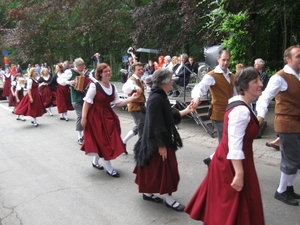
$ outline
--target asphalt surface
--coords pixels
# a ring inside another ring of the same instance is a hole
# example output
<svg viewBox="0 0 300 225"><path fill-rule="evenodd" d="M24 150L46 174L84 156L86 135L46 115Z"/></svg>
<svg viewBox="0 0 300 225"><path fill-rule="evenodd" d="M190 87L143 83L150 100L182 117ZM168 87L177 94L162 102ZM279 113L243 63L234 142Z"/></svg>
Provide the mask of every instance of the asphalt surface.
<svg viewBox="0 0 300 225"><path fill-rule="evenodd" d="M69 224L80 225L100 224L107 225L131 224L135 225L146 224L170 224L174 225L201 224L201 222L190 219L187 214L175 212L161 204L144 201L135 184L133 171L134 165L132 148L137 138L131 139L127 144L128 155L122 155L112 162L113 167L120 173L121 178L112 178L103 171L95 170L90 163L92 159L86 156L79 148L75 126L76 115L73 111L69 113L70 122L60 121L55 107L53 109L54 117L46 114L38 119L39 127L32 127L29 116L25 122L15 120L15 115L11 113L12 108L8 108L6 102L0 102L0 225L48 225L52 224L65 225ZM254 141L254 154L262 195L266 224L291 225L300 225L300 207L290 206L275 200L273 196L278 184L280 173L279 168L280 152L265 146L265 142L272 140L276 137L273 127L274 110L271 106L267 119L268 126L262 138ZM190 118L184 117L179 127L179 132L183 140L184 147L177 151L177 155L181 180L179 184L178 191L173 194L175 199L186 205L208 170L201 160L212 153L217 145L217 138L212 138L198 125ZM120 119L123 137L134 125L133 120L128 112L118 108L114 108ZM295 191L300 193L300 180L298 177L294 184ZM121 84L117 83L119 92Z"/></svg>

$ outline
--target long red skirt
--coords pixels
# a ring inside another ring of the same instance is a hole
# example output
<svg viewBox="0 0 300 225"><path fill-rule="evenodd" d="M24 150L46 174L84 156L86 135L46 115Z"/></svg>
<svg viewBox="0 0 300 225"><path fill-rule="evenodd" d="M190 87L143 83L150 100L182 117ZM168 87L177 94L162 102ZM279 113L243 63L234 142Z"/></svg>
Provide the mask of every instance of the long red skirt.
<svg viewBox="0 0 300 225"><path fill-rule="evenodd" d="M16 106L15 114L19 115L30 116L34 118L42 116L46 111L44 106L40 95L38 91L38 84L35 82L33 82L31 92L31 94L33 98L33 103L30 103L29 95L27 93L25 96L20 102L20 103L17 108Z"/></svg>
<svg viewBox="0 0 300 225"><path fill-rule="evenodd" d="M68 86L63 86L59 84L57 85L56 94L56 102L58 113L64 113L71 110L74 110L73 105L72 107L71 101L70 90Z"/></svg>
<svg viewBox="0 0 300 225"><path fill-rule="evenodd" d="M167 148L167 159L163 161L161 156L159 155L158 151L153 154L149 162L149 165L141 167L135 167L134 171L133 171L136 175L135 183L139 186L139 193L150 193L169 194L173 192L177 191L178 185L180 178L178 170L178 165L176 155L174 149Z"/></svg>

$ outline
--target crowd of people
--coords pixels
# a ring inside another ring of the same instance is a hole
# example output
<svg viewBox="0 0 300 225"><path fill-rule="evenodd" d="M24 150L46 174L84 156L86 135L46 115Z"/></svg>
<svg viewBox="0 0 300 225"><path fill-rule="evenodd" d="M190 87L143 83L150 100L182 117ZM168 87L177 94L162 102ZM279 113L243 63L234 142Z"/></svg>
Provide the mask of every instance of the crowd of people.
<svg viewBox="0 0 300 225"><path fill-rule="evenodd" d="M183 87L189 83L190 76L198 70L193 58L184 53L179 56L159 56L157 64L151 60L144 66L134 54L129 59L129 66L124 68L124 74L122 91L129 96L125 99L120 98L116 86L110 82L112 71L109 65L103 62L98 53L92 57L95 67L93 73L86 70L84 61L78 57L71 66L66 62L57 64L53 76L47 67L41 68L39 76L38 67L30 68L27 75L27 95L22 95L26 84L20 74L11 75L10 70L6 69L4 76L5 83L3 93L10 105L15 107L13 113L17 114L17 120L25 120L24 116L31 116L33 126L38 127L37 118L46 113L52 115L51 107L56 106L60 115L60 120L68 121L68 110L75 110L77 116L76 123L78 142L85 154L93 157L92 167L101 170L105 169L108 175L115 178L121 176L112 166L111 161L126 152L126 143L132 137L138 134L138 140L134 147L134 156L136 165L133 171L136 175L135 181L144 200L159 203L164 201L156 194L165 195L165 205L176 211L185 211L194 219L202 221L206 224L265 224L260 189L254 163L252 146L253 140L257 138L267 112L267 108L272 98L276 99L274 128L278 135L277 146L281 151L281 173L279 185L273 197L287 204L297 206L300 195L294 192L293 182L300 173L300 121L300 106L295 96L300 95L300 46L296 45L288 48L284 51L285 66L269 79L264 70L265 61L259 58L255 60L253 66L238 65L236 75L229 71L230 59L230 52L224 49L219 52L217 59L218 65L204 76L202 80L193 88L191 95L192 99L189 105L180 112L170 106L167 95L178 96L178 87ZM217 132L219 143L214 153L203 161L208 165L208 173L186 207L174 199L172 195L177 189L180 177L175 151L183 146L182 141L175 125L179 123L181 117L196 110L201 101L209 90L212 96L210 117ZM111 105L119 107L127 105L135 124L134 128L122 139L120 122ZM145 94L150 89L147 103ZM103 164L99 161L103 158Z"/></svg>

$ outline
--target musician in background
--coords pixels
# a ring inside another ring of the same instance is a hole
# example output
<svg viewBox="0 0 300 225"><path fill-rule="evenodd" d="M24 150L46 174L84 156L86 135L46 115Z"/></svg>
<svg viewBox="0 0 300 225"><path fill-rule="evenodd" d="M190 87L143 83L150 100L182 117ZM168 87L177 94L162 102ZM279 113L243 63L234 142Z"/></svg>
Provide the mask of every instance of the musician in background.
<svg viewBox="0 0 300 225"><path fill-rule="evenodd" d="M85 97L85 93L84 92L75 90L74 87L76 84L76 77L82 75L88 78L88 70L85 70L85 63L83 59L81 58L77 58L74 62L74 68L66 70L62 75L58 77L58 83L64 84L66 85L70 85L71 97L72 105L75 111L77 116L76 125L76 130L78 134L78 144L81 145L83 144L83 140L84 136L83 132L83 128L81 124L82 113L83 103L84 103L83 98Z"/></svg>
<svg viewBox="0 0 300 225"><path fill-rule="evenodd" d="M128 60L127 75L127 80L131 77L133 73L132 74L132 70L133 58L131 57L129 57Z"/></svg>
<svg viewBox="0 0 300 225"><path fill-rule="evenodd" d="M131 56L134 60L135 58L138 63L140 58L140 54L141 53L137 52L137 48L134 44L134 46L128 48L127 53L132 55Z"/></svg>
<svg viewBox="0 0 300 225"><path fill-rule="evenodd" d="M104 62L104 58L100 53L96 53L91 57L93 58L91 58L93 62L94 69L95 71L97 67L100 63Z"/></svg>

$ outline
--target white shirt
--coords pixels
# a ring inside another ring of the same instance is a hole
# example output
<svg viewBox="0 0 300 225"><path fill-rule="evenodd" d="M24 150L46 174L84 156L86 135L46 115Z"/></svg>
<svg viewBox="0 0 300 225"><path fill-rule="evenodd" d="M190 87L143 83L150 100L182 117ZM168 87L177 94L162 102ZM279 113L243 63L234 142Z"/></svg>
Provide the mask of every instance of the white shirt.
<svg viewBox="0 0 300 225"><path fill-rule="evenodd" d="M227 155L227 159L234 159L236 160L245 159L245 156L243 150L243 140L245 133L245 131L248 125L251 118L251 113L248 108L244 105L239 105L234 108L228 115L229 120L228 121L228 145L229 151ZM229 98L229 103L233 101L240 100L242 100L240 96L235 96L230 99Z"/></svg>
<svg viewBox="0 0 300 225"><path fill-rule="evenodd" d="M183 65L182 62L178 67L175 72L175 75L179 75L178 74L180 70Z"/></svg>
<svg viewBox="0 0 300 225"><path fill-rule="evenodd" d="M216 82L212 75L206 74L201 81L201 82L196 85L193 89L191 95L192 98L200 97L201 98L206 96L208 91L210 87L211 86L215 85ZM230 72L228 68L226 73L220 68L219 64L214 70L215 73L222 73L228 82L229 84L230 82ZM234 86L233 91L233 96L236 96L237 94L236 88Z"/></svg>
<svg viewBox="0 0 300 225"><path fill-rule="evenodd" d="M122 87L122 91L126 94L130 94L137 86L138 88L137 82L136 84L135 80L128 79L124 85ZM136 79L141 80L137 75L133 74L132 77L133 75Z"/></svg>
<svg viewBox="0 0 300 225"><path fill-rule="evenodd" d="M288 87L288 86L287 82L280 76L281 75L275 74L270 79L266 88L258 99L257 103L256 101L256 106L257 116L264 118L268 111L268 106L271 100L281 91L286 91ZM291 74L297 77L298 80L300 80L300 73L296 73L290 66L286 65L285 65L283 69L285 73Z"/></svg>
<svg viewBox="0 0 300 225"><path fill-rule="evenodd" d="M27 89L32 89L32 85L33 81L32 79L27 79Z"/></svg>
<svg viewBox="0 0 300 225"><path fill-rule="evenodd" d="M163 65L163 68L167 69L172 72L173 70L173 65L171 61L170 63L166 64Z"/></svg>
<svg viewBox="0 0 300 225"><path fill-rule="evenodd" d="M68 84L69 84L69 80L72 76L72 72L71 69L67 69L66 71L59 76L58 75L57 81L60 85L64 86ZM84 75L84 71L80 72L78 71L76 67L73 69L76 69L80 74Z"/></svg>
<svg viewBox="0 0 300 225"><path fill-rule="evenodd" d="M96 94L97 90L96 90L97 88L95 84L96 83L91 83L88 90L86 95L83 100L91 104L93 104L93 100ZM114 91L115 98L113 102L111 102L111 105L116 104L122 101L123 100L119 98L118 92L116 86L115 89L115 93ZM113 90L112 88L112 84L111 83L109 88L104 87L101 83L97 81L101 86L107 95L111 95Z"/></svg>

